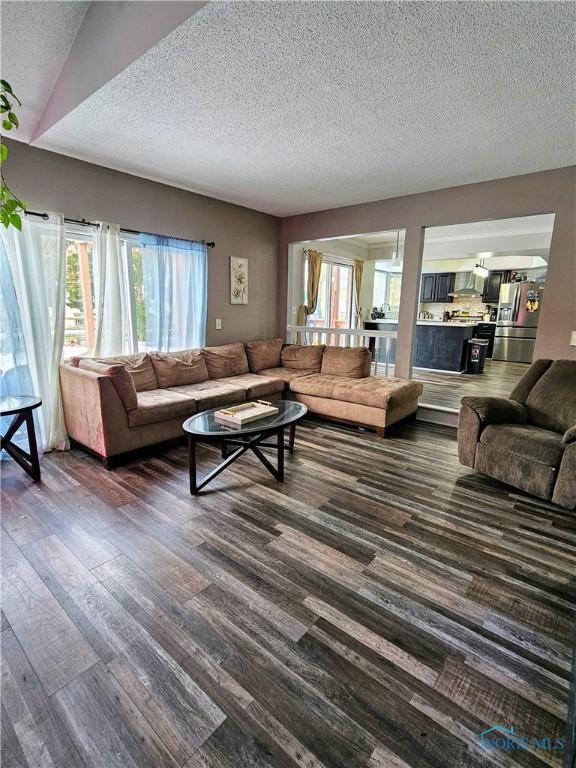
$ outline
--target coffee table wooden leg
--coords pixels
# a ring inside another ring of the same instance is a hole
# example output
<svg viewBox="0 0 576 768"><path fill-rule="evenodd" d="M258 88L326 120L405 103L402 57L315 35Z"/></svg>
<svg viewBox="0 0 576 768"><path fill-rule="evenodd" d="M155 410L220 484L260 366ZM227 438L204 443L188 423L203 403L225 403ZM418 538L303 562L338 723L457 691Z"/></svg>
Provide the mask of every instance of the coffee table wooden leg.
<svg viewBox="0 0 576 768"><path fill-rule="evenodd" d="M190 493L194 495L198 492L197 485L196 462L196 440L189 436L188 441L189 474L190 482Z"/></svg>
<svg viewBox="0 0 576 768"><path fill-rule="evenodd" d="M30 474L33 479L37 481L41 479L40 465L39 461L35 428L33 412L31 410L26 413L26 422L29 447L30 461Z"/></svg>

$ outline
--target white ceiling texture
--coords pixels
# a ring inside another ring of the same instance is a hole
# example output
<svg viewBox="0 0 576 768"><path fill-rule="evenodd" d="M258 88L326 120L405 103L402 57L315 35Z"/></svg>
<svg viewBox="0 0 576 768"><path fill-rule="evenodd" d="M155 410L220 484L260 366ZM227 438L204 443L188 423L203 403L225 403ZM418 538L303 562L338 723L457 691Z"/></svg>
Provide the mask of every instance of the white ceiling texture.
<svg viewBox="0 0 576 768"><path fill-rule="evenodd" d="M48 100L69 52L82 56L73 46L87 6L119 6L123 3L2 2L2 76L12 81L26 104L20 139L44 148L282 216L569 165L576 161L575 132L576 85L574 76L576 4L561 2L322 2L225 2L191 3L190 16L152 43L110 79L76 98L61 114ZM48 106L57 119L41 120ZM109 32L101 21L98 28L103 41ZM99 72L98 62L82 71ZM116 23L109 8L106 23ZM11 43L17 29L18 45Z"/></svg>

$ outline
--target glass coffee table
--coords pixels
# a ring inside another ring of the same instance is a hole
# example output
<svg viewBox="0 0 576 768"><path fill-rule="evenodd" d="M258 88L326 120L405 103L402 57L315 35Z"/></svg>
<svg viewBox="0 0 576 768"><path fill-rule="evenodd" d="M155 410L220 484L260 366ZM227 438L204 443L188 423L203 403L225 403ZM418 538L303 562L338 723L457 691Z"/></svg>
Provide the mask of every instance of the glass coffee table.
<svg viewBox="0 0 576 768"><path fill-rule="evenodd" d="M224 424L217 421L215 415L223 406L205 411L189 418L183 423L183 428L187 435L189 454L190 494L197 493L223 471L250 449L279 483L284 481L284 451L294 452L295 426L307 413L307 407L300 403L282 400L272 403L280 409L277 414L251 422L242 427ZM221 444L223 461L198 482L196 464L196 446L197 442L210 443L215 442ZM261 449L275 448L277 455L277 466L275 467ZM289 441L285 444L285 428L289 428ZM270 438L276 437L275 442L265 442ZM234 449L229 452L229 447Z"/></svg>

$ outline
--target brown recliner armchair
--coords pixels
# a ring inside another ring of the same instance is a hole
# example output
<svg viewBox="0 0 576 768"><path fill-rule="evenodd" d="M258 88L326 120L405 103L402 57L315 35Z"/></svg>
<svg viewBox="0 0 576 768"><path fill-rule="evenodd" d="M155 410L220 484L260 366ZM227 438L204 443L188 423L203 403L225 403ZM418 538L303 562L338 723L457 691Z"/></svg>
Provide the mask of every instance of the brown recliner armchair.
<svg viewBox="0 0 576 768"><path fill-rule="evenodd" d="M460 463L508 484L570 510L576 508L576 361L540 359L534 362L513 390L508 399L492 397L463 397L458 424L458 451Z"/></svg>

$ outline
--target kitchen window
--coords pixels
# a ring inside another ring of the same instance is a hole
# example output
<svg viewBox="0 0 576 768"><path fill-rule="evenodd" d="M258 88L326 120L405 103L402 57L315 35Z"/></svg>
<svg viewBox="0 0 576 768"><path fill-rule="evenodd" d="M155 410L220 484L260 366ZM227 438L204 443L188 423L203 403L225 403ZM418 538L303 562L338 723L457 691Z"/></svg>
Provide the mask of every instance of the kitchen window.
<svg viewBox="0 0 576 768"><path fill-rule="evenodd" d="M398 314L400 304L402 273L394 273L376 269L374 275L374 282L373 305L379 308L383 306L388 314Z"/></svg>

